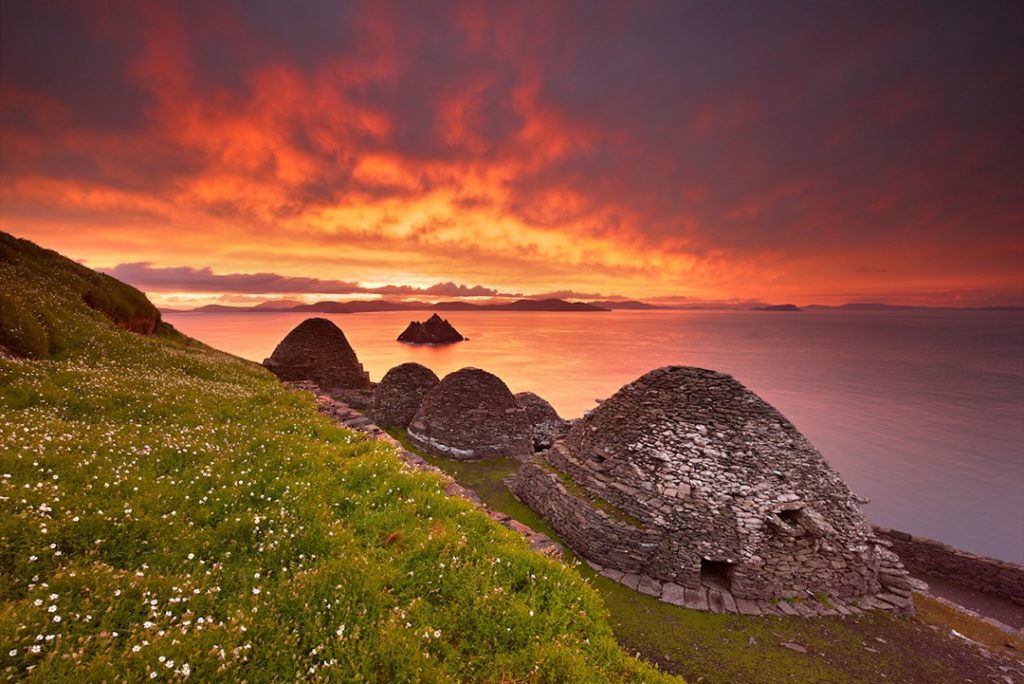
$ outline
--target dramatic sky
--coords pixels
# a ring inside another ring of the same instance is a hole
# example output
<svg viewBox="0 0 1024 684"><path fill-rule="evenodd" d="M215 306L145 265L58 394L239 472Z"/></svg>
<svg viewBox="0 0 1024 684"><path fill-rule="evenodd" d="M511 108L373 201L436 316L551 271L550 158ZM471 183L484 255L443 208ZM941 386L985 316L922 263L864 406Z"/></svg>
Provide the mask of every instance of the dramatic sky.
<svg viewBox="0 0 1024 684"><path fill-rule="evenodd" d="M285 297L431 294L439 297L545 293L809 303L857 300L963 305L1024 302L1024 6L1019 0L796 2L304 2L279 0L144 2L1 0L0 227L135 283L164 303Z"/></svg>

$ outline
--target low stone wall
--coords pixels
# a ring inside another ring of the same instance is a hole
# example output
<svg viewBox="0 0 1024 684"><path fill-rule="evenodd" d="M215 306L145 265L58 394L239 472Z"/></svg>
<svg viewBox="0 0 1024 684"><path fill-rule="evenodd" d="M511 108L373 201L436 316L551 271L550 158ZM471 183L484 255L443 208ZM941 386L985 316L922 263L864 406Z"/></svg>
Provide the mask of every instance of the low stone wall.
<svg viewBox="0 0 1024 684"><path fill-rule="evenodd" d="M688 587L650 575L651 559L658 553L662 543L657 532L614 518L588 501L569 492L560 475L537 456L525 463L506 483L514 495L544 517L554 528L566 544L579 554L597 572L636 591L648 594L662 601L696 610L751 615L817 617L854 615L866 610L884 610L908 614L913 612L910 584L898 558L887 549L888 541L879 541L881 591L875 594L841 598L830 596L822 601L809 591L796 594L790 599L749 599L734 595L723 587L703 586L696 577Z"/></svg>
<svg viewBox="0 0 1024 684"><path fill-rule="evenodd" d="M578 497L569 495L557 474L544 468L539 462L532 461L525 463L515 475L506 482L513 494L548 521L567 544L587 559L603 566L617 567L627 573L641 574L649 562L649 554L658 548L658 540L651 532L609 517L607 513Z"/></svg>
<svg viewBox="0 0 1024 684"><path fill-rule="evenodd" d="M887 528L875 526L876 535L891 542L892 548L899 556L904 566L913 573L941 578L967 588L1013 601L1024 606L1024 566L959 550L939 541Z"/></svg>
<svg viewBox="0 0 1024 684"><path fill-rule="evenodd" d="M334 398L321 390L315 383L304 381L284 383L294 388L310 392L315 396L319 411L330 417L344 427L364 432L371 438L392 444L396 449L400 458L413 470L433 472L439 475L445 485L446 494L467 500L501 525L514 531L525 537L531 550L541 554L561 559L563 555L562 547L546 535L519 522L503 512L490 509L471 489L464 487L438 468L430 464L418 455L404 448L401 444L362 413L354 410L347 404Z"/></svg>

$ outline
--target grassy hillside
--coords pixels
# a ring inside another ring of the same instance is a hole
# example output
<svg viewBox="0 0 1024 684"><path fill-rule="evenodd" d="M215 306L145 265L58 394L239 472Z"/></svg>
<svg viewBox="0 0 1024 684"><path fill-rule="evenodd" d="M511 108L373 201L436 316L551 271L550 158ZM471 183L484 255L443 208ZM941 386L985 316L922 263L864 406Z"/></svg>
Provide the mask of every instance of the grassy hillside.
<svg viewBox="0 0 1024 684"><path fill-rule="evenodd" d="M337 427L316 413L310 396L283 389L271 375L250 363L213 351L160 324L152 337L130 333L156 321L138 292L53 254L0 233L0 344L26 358L0 358L0 671L7 679L27 677L36 681L246 680L566 682L671 681L617 647L600 600L573 569L529 552L522 540L461 501L444 496L434 475L408 472L389 448Z"/></svg>

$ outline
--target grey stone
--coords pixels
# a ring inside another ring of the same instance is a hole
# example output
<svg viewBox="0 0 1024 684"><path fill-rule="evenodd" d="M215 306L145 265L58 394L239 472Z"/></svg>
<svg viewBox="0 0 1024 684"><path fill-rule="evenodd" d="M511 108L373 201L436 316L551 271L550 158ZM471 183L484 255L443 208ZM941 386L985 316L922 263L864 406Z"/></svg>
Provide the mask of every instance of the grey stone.
<svg viewBox="0 0 1024 684"><path fill-rule="evenodd" d="M707 590L701 587L695 589L689 588L684 588L684 603L685 607L695 610L705 611L709 609L709 604Z"/></svg>

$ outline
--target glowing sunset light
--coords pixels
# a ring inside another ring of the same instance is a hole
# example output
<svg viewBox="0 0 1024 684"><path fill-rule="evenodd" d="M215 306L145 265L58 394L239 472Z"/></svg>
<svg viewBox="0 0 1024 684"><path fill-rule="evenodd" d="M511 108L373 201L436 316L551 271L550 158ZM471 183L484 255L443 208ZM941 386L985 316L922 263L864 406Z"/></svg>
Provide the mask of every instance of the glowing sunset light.
<svg viewBox="0 0 1024 684"><path fill-rule="evenodd" d="M0 175L0 228L119 275L154 294L158 303L230 301L232 296L312 300L296 279L357 283L360 288L321 288L324 298L381 296L370 291L397 285L422 290L443 282L525 296L557 292L674 301L841 303L853 299L956 306L1024 304L1024 128L1024 23L1014 3L763 5L484 3L225 3L182 6L144 3L102 12L88 4L12 2L3 4ZM220 277L277 274L282 280L262 291L212 287L205 270Z"/></svg>

